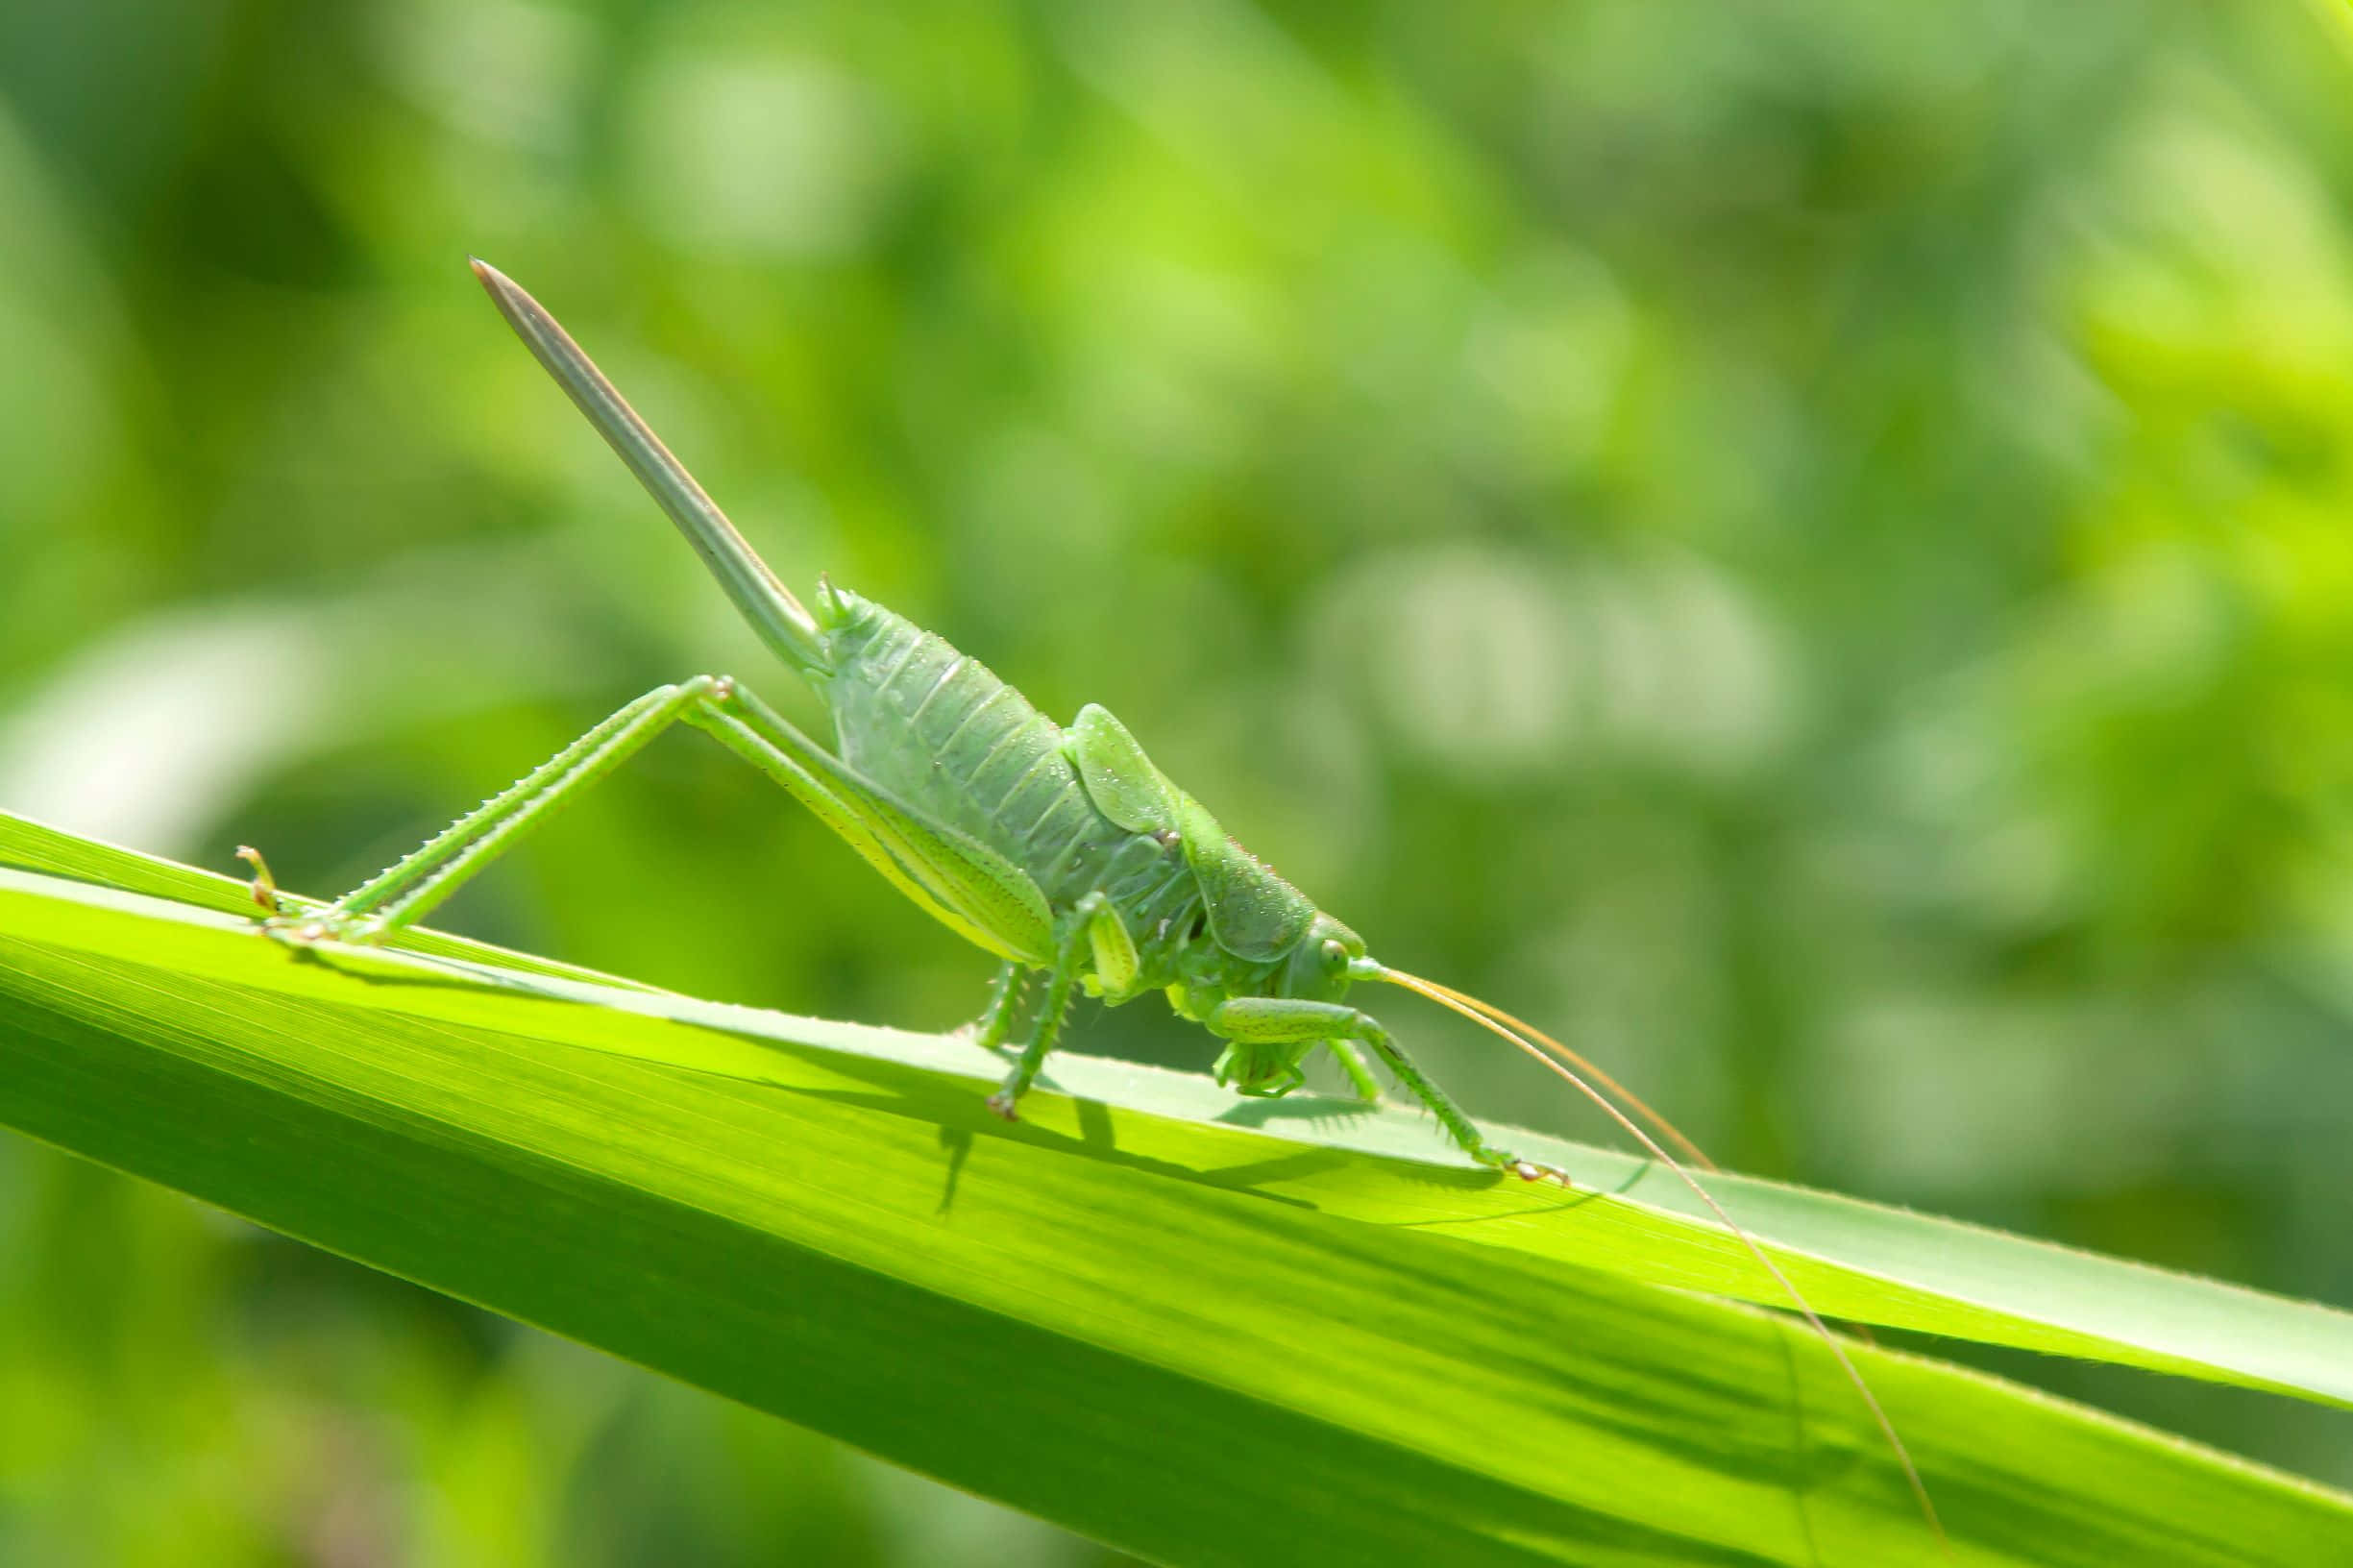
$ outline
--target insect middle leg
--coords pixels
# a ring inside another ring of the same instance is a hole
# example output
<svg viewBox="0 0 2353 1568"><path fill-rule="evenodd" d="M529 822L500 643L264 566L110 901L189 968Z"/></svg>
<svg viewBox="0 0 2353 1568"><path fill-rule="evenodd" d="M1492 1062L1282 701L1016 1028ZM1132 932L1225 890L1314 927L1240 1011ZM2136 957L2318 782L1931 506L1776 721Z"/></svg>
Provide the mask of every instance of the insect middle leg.
<svg viewBox="0 0 2353 1568"><path fill-rule="evenodd" d="M989 1050L1000 1049L1009 1036L1021 1000L1027 990L1028 970L1018 961L1007 960L1003 964L992 988L990 999L981 1016L968 1026L976 1043Z"/></svg>
<svg viewBox="0 0 2353 1568"><path fill-rule="evenodd" d="M1558 1170L1528 1162L1488 1142L1469 1117L1393 1041L1385 1029L1371 1016L1347 1004L1297 998L1240 997L1229 999L1211 1011L1204 1022L1217 1036L1241 1042L1276 1044L1305 1041L1360 1041L1383 1062L1411 1094L1429 1108L1452 1139L1478 1163L1532 1180L1550 1176L1567 1186L1567 1176Z"/></svg>
<svg viewBox="0 0 2353 1568"><path fill-rule="evenodd" d="M1018 1099L1030 1088L1065 1024L1078 980L1091 962L1115 988L1133 978L1136 950L1109 896L1098 890L1080 898L1060 938L1045 994L1031 1035L1000 1089L988 1099L989 1109L1008 1120L1016 1119Z"/></svg>

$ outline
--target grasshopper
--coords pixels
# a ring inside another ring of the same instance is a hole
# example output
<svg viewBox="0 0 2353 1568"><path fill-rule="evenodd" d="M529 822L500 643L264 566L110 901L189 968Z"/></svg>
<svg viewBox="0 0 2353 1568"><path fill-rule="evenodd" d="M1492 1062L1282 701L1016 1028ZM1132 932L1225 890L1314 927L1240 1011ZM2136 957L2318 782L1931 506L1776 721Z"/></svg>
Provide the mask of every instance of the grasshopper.
<svg viewBox="0 0 2353 1568"><path fill-rule="evenodd" d="M386 870L323 908L283 915L262 857L247 848L266 929L283 941L381 943L427 915L558 805L587 789L676 722L697 726L767 773L918 906L1001 962L989 1001L971 1029L979 1044L1011 1059L989 1108L1012 1121L1082 992L1115 1006L1154 992L1225 1043L1213 1074L1242 1095L1279 1097L1302 1087L1307 1058L1325 1050L1365 1101L1381 1097L1367 1056L1384 1066L1474 1162L1513 1177L1569 1185L1567 1174L1495 1145L1349 992L1361 981L1402 986L1485 1027L1564 1077L1686 1182L1782 1287L1833 1352L1892 1446L1932 1528L1935 1513L1907 1451L1850 1358L1774 1262L1674 1157L1602 1090L1608 1090L1703 1167L1705 1158L1652 1110L1557 1040L1474 997L1375 961L1362 938L1239 845L1202 804L1163 772L1115 716L1091 703L1064 729L984 666L880 604L820 578L813 609L792 593L558 323L519 285L478 258L472 267L502 314L681 530L764 643L816 690L834 721L834 749L810 739L731 676L703 675L648 692ZM1015 1045L1028 980L1042 971L1045 989Z"/></svg>

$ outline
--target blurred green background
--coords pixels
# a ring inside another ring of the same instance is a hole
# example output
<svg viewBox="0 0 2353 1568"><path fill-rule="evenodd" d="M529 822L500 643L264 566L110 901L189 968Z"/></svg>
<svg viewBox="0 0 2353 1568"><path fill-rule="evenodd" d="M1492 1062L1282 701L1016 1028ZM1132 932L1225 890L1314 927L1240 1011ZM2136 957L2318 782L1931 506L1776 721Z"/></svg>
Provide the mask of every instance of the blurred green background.
<svg viewBox="0 0 2353 1568"><path fill-rule="evenodd" d="M2353 1285L2353 35L2323 4L601 4L101 0L0 10L0 806L222 870L251 841L302 891L348 887L644 688L703 669L792 693L670 529L500 324L462 265L476 251L532 287L597 355L790 580L826 570L978 653L1054 714L1101 699L1241 836L1400 964L1486 993L1606 1060L1728 1163L2345 1306ZM12 1564L1092 1563L1094 1548L714 1401L0 1135L0 1560ZM915 912L762 778L684 732L664 742L450 906L447 925L710 996L928 1028L974 1012L990 964ZM2341 1483L2353 1483L2353 1420L2275 1399L2007 1358L2001 1369ZM1598 1134L1546 1080L1434 1012L1389 1010L1475 1113ZM1210 1043L1147 1005L1082 1017L1079 1047L1207 1067Z"/></svg>

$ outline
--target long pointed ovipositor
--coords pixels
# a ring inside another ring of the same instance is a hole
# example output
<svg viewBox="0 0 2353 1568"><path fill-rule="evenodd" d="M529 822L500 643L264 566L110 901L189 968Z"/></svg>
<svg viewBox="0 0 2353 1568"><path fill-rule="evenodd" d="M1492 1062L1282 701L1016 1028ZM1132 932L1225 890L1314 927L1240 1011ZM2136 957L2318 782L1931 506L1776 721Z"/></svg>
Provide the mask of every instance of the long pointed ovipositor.
<svg viewBox="0 0 2353 1568"><path fill-rule="evenodd" d="M474 271L505 319L691 542L757 633L785 660L802 671L824 671L828 665L815 620L746 541L724 514L557 322L525 289L484 260L469 258Z"/></svg>

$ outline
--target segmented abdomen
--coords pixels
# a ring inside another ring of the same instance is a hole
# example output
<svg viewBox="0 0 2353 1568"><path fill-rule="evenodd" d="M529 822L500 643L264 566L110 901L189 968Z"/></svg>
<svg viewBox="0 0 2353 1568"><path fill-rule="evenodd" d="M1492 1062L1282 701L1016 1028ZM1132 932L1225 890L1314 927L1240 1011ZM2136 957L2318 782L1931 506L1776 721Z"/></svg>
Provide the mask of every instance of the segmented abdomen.
<svg viewBox="0 0 2353 1568"><path fill-rule="evenodd" d="M1189 921L1199 892L1177 846L1120 828L1095 809L1064 750L1062 729L986 667L889 610L848 593L835 591L843 620L828 630L834 670L821 686L835 715L840 754L846 763L904 799L1002 853L1037 880L1059 915L1091 890L1109 893L1140 948L1168 948Z"/></svg>

